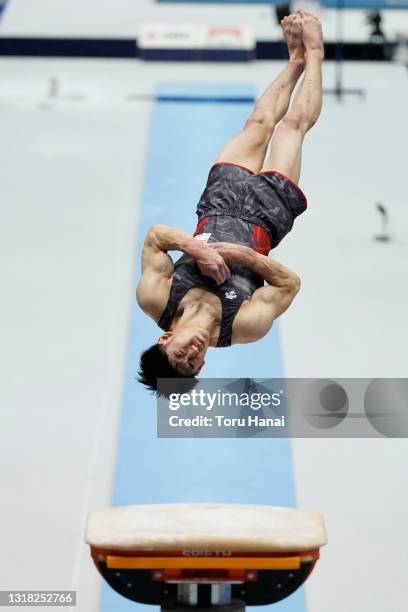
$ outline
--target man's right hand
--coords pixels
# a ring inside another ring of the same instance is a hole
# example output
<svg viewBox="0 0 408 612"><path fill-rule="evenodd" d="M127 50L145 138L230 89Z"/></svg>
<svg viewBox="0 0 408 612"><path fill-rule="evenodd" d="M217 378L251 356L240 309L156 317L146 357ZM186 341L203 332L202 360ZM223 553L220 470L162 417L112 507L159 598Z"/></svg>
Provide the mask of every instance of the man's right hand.
<svg viewBox="0 0 408 612"><path fill-rule="evenodd" d="M196 263L202 274L211 278L218 284L221 284L230 278L230 271L221 255L213 249L212 249L206 244L200 244L194 257Z"/></svg>

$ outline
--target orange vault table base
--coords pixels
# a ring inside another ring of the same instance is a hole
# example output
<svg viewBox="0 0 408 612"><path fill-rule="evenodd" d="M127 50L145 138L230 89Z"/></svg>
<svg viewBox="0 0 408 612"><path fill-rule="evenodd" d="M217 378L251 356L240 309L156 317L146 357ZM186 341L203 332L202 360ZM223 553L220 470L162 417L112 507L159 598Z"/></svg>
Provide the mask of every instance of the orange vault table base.
<svg viewBox="0 0 408 612"><path fill-rule="evenodd" d="M293 593L308 577L318 560L320 547L326 543L326 534L322 516L318 513L278 507L224 504L157 504L151 505L116 507L96 511L89 516L85 541L90 544L92 557L100 573L112 588L123 596L136 602L161 606L162 610L175 610L193 606L196 611L204 609L236 611L244 609L246 605L263 605L278 602Z"/></svg>

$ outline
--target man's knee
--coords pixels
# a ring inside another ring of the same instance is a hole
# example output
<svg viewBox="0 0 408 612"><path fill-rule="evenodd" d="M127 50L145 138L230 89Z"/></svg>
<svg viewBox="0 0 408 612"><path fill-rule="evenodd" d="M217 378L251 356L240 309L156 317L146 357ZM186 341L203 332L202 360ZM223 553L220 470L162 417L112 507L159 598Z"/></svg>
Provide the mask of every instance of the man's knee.
<svg viewBox="0 0 408 612"><path fill-rule="evenodd" d="M283 118L281 124L281 128L290 130L297 131L303 135L313 126L307 115L302 109L291 109Z"/></svg>
<svg viewBox="0 0 408 612"><path fill-rule="evenodd" d="M269 141L273 133L275 126L276 122L273 115L269 112L263 109L255 109L251 114L247 120L245 124L244 130L251 129L256 132L260 140L264 140Z"/></svg>

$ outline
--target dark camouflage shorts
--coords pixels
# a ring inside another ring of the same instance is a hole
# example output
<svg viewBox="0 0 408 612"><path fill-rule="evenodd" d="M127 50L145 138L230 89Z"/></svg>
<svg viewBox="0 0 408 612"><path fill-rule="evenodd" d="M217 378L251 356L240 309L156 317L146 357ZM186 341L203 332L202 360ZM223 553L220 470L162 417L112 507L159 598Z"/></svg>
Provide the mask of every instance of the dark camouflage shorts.
<svg viewBox="0 0 408 612"><path fill-rule="evenodd" d="M238 217L264 228L270 234L272 242L272 248L276 247L283 238L292 228L295 218L307 209L307 201L305 196L298 186L285 176L275 171L255 173L245 167L229 163L216 163L210 170L206 187L197 206L197 213L199 221L204 217L215 215L222 215Z"/></svg>

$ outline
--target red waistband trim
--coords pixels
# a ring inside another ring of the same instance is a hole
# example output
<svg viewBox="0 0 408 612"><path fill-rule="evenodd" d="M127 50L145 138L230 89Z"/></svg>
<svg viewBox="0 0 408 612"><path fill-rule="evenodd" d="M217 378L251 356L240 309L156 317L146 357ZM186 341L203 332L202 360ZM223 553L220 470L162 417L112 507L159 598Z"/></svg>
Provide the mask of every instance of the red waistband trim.
<svg viewBox="0 0 408 612"><path fill-rule="evenodd" d="M272 248L272 238L268 231L261 226L256 224L256 221L251 221L253 226L252 237L254 246L253 247L254 250L259 253L267 256ZM207 216L201 219L198 223L195 230L193 235L194 237L201 234L205 226L209 219L209 217Z"/></svg>
<svg viewBox="0 0 408 612"><path fill-rule="evenodd" d="M196 227L195 231L193 235L194 237L197 235L202 233L202 231L209 219L209 218L210 217L206 216L199 221Z"/></svg>

